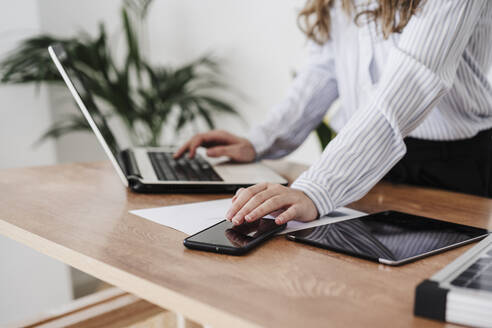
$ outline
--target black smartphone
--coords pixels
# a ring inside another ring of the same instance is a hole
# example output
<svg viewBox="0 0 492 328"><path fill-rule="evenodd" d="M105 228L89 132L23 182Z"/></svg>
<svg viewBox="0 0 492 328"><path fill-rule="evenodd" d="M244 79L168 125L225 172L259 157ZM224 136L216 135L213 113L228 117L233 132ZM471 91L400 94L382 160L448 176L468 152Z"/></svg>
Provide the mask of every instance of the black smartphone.
<svg viewBox="0 0 492 328"><path fill-rule="evenodd" d="M184 239L183 243L187 248L233 255L242 255L282 230L286 228L286 224L281 225L277 225L274 220L262 218L252 222L247 222L236 226L232 223L226 220L220 222L191 236Z"/></svg>

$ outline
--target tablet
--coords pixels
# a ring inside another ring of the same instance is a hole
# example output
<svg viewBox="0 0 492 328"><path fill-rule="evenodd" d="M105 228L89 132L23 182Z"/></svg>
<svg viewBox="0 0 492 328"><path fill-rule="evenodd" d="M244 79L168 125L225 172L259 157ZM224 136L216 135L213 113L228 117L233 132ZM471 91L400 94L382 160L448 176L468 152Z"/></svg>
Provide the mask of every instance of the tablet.
<svg viewBox="0 0 492 328"><path fill-rule="evenodd" d="M393 211L387 211L361 217L298 231L287 234L289 240L301 242L390 265L400 265L484 238L490 233L484 229Z"/></svg>

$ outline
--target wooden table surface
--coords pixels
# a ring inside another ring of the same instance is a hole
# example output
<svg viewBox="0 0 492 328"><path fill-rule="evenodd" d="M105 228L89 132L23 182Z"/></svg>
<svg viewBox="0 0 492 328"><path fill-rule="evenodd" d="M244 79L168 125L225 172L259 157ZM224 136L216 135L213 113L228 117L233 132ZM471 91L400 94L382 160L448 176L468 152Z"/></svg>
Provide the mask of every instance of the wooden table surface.
<svg viewBox="0 0 492 328"><path fill-rule="evenodd" d="M284 237L277 237L243 257L237 257L187 250L181 245L185 234L130 214L128 210L230 197L226 195L149 195L131 193L124 188L108 162L0 170L0 233L169 310L176 311L198 322L217 327L302 327L395 326L402 327L443 326L439 323L413 316L414 288L422 280L429 277L471 247L467 246L437 255L400 267L390 267L329 251L287 241ZM492 200L466 195L406 186L397 186L381 183L363 199L351 205L354 209L370 212L392 209L492 229ZM304 167L282 162L274 166L292 180Z"/></svg>

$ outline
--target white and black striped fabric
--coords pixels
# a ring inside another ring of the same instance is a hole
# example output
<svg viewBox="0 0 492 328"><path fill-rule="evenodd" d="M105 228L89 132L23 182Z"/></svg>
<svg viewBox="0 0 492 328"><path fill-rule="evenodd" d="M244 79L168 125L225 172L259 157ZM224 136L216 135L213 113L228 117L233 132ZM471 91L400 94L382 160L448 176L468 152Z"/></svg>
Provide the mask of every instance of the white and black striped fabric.
<svg viewBox="0 0 492 328"><path fill-rule="evenodd" d="M492 88L486 76L492 62L492 0L432 0L423 2L421 9L410 21L401 34L393 34L385 41L374 22L357 26L337 5L332 11L332 40L321 46L311 45L309 60L297 77L284 100L274 108L264 123L252 129L249 136L259 158L276 158L286 155L299 146L320 122L333 102L339 97L341 106L330 122L339 134L325 149L320 159L298 178L291 187L304 191L315 203L321 216L364 196L407 152L403 139L407 136L428 140L458 140L472 137L481 131L492 127Z"/></svg>

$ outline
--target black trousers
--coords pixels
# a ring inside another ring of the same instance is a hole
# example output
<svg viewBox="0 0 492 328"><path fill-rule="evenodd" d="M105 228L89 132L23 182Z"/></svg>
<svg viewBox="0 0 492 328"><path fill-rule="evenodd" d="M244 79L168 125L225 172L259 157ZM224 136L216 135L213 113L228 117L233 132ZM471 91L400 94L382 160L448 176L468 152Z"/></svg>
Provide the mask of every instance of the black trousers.
<svg viewBox="0 0 492 328"><path fill-rule="evenodd" d="M474 138L454 141L430 141L407 137L404 141L407 147L407 153L391 170L383 179L387 181L443 189L487 197L492 196L492 184L491 180L492 162L492 129L478 133Z"/></svg>

